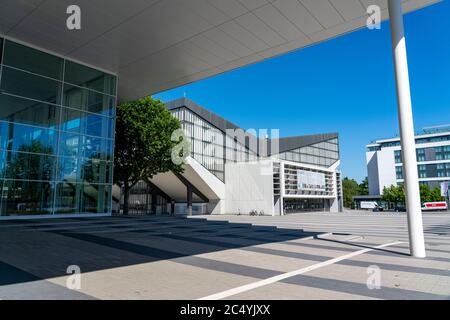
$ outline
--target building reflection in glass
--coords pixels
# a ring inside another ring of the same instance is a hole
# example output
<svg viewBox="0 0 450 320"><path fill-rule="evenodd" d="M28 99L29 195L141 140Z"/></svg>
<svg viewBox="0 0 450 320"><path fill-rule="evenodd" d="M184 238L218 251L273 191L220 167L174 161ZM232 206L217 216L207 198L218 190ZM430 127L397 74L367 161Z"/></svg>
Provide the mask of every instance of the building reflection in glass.
<svg viewBox="0 0 450 320"><path fill-rule="evenodd" d="M15 215L105 213L111 213L111 199L116 93L116 77L112 75L9 41L0 39L1 56L0 69L0 215L5 216Z"/></svg>

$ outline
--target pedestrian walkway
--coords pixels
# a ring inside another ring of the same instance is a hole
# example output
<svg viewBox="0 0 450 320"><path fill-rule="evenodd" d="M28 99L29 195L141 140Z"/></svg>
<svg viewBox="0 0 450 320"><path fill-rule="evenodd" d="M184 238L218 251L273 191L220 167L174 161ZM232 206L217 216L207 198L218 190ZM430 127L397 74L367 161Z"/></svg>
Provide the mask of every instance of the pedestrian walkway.
<svg viewBox="0 0 450 320"><path fill-rule="evenodd" d="M447 235L439 235L446 228L446 217L430 219L426 228L438 228L439 232L431 231L426 233L429 258L417 259L409 257L404 231L400 228L402 216L386 217L367 215L367 223L360 217L345 214L340 221L337 216L317 213L310 215L300 215L280 217L247 217L217 216L186 218L159 216L137 217L113 217L78 219L2 221L0 225L0 299L237 299L448 299L450 295L450 241ZM74 265L81 269L81 290L71 290L66 287L68 267ZM379 268L381 289L367 288L368 268L372 266ZM341 232L347 228L362 228L359 233L370 232L374 234L360 236ZM377 221L384 221L384 225L376 226ZM335 235L327 233L336 230Z"/></svg>

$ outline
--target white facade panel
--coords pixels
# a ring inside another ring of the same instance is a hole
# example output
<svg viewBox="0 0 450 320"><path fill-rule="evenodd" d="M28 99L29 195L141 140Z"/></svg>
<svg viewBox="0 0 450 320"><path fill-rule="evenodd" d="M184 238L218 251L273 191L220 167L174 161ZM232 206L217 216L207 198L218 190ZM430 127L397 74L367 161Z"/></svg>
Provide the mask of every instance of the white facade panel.
<svg viewBox="0 0 450 320"><path fill-rule="evenodd" d="M369 194L370 195L379 195L380 193L380 188L378 174L378 157L377 152L371 151L366 153L366 161L368 174Z"/></svg>
<svg viewBox="0 0 450 320"><path fill-rule="evenodd" d="M227 163L225 167L226 211L229 214L249 214L250 210L263 211L265 215L274 215L274 209L273 175L267 173L273 171L272 166L272 162L262 161L239 163Z"/></svg>
<svg viewBox="0 0 450 320"><path fill-rule="evenodd" d="M392 185L397 185L396 177L395 164L394 150L399 150L398 146L397 148L385 148L378 152L378 165L379 171L378 169L379 189L381 193L384 187L388 187Z"/></svg>

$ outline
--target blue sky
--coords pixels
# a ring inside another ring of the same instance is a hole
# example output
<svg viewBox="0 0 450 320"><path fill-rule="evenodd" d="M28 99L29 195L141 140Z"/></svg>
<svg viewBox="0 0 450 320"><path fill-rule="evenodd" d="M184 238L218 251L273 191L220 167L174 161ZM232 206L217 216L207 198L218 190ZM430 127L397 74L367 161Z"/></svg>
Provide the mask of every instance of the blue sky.
<svg viewBox="0 0 450 320"><path fill-rule="evenodd" d="M344 175L359 180L363 179L367 173L365 162L365 145L374 139L390 137L398 134L395 87L389 25L386 21L380 30L363 29L335 39L197 82L155 95L159 99L166 101L182 97L185 92L187 97L244 128L280 128L280 136L302 135L329 132L338 132L340 136L341 158L341 169ZM450 124L450 1L446 1L404 16L415 126L416 130L426 126Z"/></svg>

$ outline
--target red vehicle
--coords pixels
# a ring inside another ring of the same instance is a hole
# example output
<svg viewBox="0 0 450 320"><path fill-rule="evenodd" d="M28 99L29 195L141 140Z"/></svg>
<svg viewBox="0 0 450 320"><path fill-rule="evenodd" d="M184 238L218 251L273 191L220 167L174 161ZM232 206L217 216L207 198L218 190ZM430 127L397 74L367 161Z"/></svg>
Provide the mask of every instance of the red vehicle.
<svg viewBox="0 0 450 320"><path fill-rule="evenodd" d="M423 203L422 207L422 211L430 211L447 210L448 208L448 206L446 202L444 201L440 201L442 202L429 202Z"/></svg>

